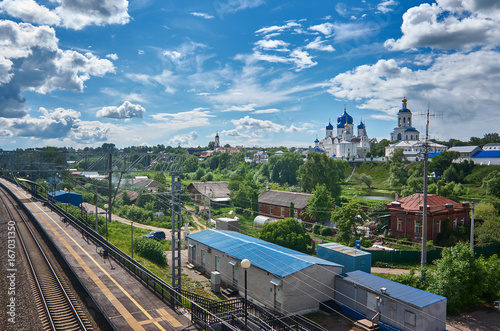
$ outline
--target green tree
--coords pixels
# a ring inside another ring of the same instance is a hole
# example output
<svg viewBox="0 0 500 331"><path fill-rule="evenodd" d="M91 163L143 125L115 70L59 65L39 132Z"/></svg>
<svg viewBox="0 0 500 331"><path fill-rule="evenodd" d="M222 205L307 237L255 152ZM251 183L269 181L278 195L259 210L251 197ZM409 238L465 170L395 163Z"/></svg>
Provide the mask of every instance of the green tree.
<svg viewBox="0 0 500 331"><path fill-rule="evenodd" d="M282 186L285 182L289 185L297 185L298 182L297 177L297 173L299 168L304 162L301 156L297 153L285 152L282 156L276 155L271 156L268 161L270 172L270 176L272 181L278 183Z"/></svg>
<svg viewBox="0 0 500 331"><path fill-rule="evenodd" d="M123 192L122 196L122 200L124 205L130 205L131 203L130 197L127 193L126 191L124 192Z"/></svg>
<svg viewBox="0 0 500 331"><path fill-rule="evenodd" d="M371 188L372 182L373 182L372 177L364 173L363 173L359 176L359 180L366 185L367 185L368 188Z"/></svg>
<svg viewBox="0 0 500 331"><path fill-rule="evenodd" d="M307 232L303 224L292 218L286 218L286 219L271 223L267 223L261 230L259 237L264 240L285 247L303 252L307 252L308 248L312 243L312 239Z"/></svg>
<svg viewBox="0 0 500 331"><path fill-rule="evenodd" d="M493 243L500 244L500 219L498 216L498 212L492 203L488 203L482 202L474 208L475 214L475 218L483 220L483 223L476 228L475 232L475 236L477 240L480 244Z"/></svg>
<svg viewBox="0 0 500 331"><path fill-rule="evenodd" d="M351 200L348 204L344 204L339 208L338 208L331 214L331 218L336 225L339 231L340 231L339 236L340 240L345 243L348 243L350 238L353 237L358 238L357 226L363 224L365 219L367 219L367 215L363 211L359 202L355 200Z"/></svg>
<svg viewBox="0 0 500 331"><path fill-rule="evenodd" d="M405 163L407 162L402 149L395 149L391 156L387 160L389 167L389 173L390 175L389 180L391 187L397 187L402 186L406 184L406 180L408 176L404 168Z"/></svg>
<svg viewBox="0 0 500 331"><path fill-rule="evenodd" d="M372 138L371 140L370 138L370 144L371 148L370 149L371 155L380 157L385 155L385 148L386 146L390 145L390 141L386 139L382 139L379 143L376 138Z"/></svg>
<svg viewBox="0 0 500 331"><path fill-rule="evenodd" d="M341 194L341 181L345 179L345 170L347 162L333 159L328 157L326 154L320 154L314 152L307 154L307 159L299 168L300 183L303 189L310 192L315 188L317 184L325 184L331 195L334 200L337 201Z"/></svg>
<svg viewBox="0 0 500 331"><path fill-rule="evenodd" d="M319 221L328 220L331 214L333 206L333 200L330 193L327 188L325 184L317 184L313 191L313 195L308 200L304 215L308 217L311 221Z"/></svg>
<svg viewBox="0 0 500 331"><path fill-rule="evenodd" d="M495 197L500 198L500 176L499 174L495 172L491 172L483 181L483 185L487 187L487 193L494 196Z"/></svg>
<svg viewBox="0 0 500 331"><path fill-rule="evenodd" d="M445 151L438 155L432 158L432 162L429 163L428 170L429 168L429 173L434 172L438 173L439 175L443 175L446 169L447 169L451 166L454 159L456 159L460 156L460 152L453 152L455 151L449 152Z"/></svg>
<svg viewBox="0 0 500 331"><path fill-rule="evenodd" d="M448 182L454 182L458 183L460 181L459 179L459 175L455 167L454 167L452 163L444 172L443 175L443 179Z"/></svg>
<svg viewBox="0 0 500 331"><path fill-rule="evenodd" d="M428 290L433 293L447 297L448 311L453 314L462 310L468 306L480 303L484 292L483 286L483 272L481 267L475 259L472 251L468 243L460 242L456 246L443 249L442 254L442 258L436 261L436 271L432 281L429 285Z"/></svg>
<svg viewBox="0 0 500 331"><path fill-rule="evenodd" d="M198 157L191 155L184 161L183 166L185 172L195 172L198 168Z"/></svg>

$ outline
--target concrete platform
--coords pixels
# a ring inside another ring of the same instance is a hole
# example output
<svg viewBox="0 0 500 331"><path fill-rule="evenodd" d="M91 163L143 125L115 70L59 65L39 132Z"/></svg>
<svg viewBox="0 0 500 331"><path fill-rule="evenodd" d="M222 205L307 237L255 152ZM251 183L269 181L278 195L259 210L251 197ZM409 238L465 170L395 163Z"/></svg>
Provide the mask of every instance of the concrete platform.
<svg viewBox="0 0 500 331"><path fill-rule="evenodd" d="M88 244L77 230L62 221L59 216L41 203L31 201L31 195L23 189L16 186L7 181L0 179L13 192L23 201L47 233L80 280L116 330L179 330L192 326L189 315L177 313L159 299L140 282L119 265L102 257L94 244Z"/></svg>

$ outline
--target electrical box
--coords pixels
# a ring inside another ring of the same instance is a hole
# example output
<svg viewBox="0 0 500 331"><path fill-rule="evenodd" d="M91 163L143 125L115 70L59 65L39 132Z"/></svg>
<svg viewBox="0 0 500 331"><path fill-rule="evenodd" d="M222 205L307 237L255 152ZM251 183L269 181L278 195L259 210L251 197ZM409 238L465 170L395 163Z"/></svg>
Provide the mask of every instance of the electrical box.
<svg viewBox="0 0 500 331"><path fill-rule="evenodd" d="M220 291L221 277L220 272L216 271L212 271L214 272L211 272L211 288L214 293L219 293Z"/></svg>

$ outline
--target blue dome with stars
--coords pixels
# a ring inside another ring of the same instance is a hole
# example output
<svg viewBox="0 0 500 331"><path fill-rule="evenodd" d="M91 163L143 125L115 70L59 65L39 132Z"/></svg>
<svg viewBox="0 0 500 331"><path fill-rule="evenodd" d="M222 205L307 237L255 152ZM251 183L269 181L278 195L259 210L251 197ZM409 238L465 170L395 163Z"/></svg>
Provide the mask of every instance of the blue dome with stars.
<svg viewBox="0 0 500 331"><path fill-rule="evenodd" d="M347 113L345 109L344 108L344 113L337 119L337 123L345 125L346 124L353 124L353 117L348 114ZM337 127L339 127L338 125Z"/></svg>

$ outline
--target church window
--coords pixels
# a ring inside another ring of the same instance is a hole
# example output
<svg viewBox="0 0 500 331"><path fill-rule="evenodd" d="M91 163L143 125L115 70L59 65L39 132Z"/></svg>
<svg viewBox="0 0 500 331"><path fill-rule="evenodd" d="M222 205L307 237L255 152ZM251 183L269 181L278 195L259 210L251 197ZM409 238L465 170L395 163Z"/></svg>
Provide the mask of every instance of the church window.
<svg viewBox="0 0 500 331"><path fill-rule="evenodd" d="M398 126L401 126L401 118L399 118L399 122Z"/></svg>
<svg viewBox="0 0 500 331"><path fill-rule="evenodd" d="M406 118L403 118L403 124L407 123L406 122Z"/></svg>
<svg viewBox="0 0 500 331"><path fill-rule="evenodd" d="M413 135L409 136L411 137L411 140L413 140Z"/></svg>

